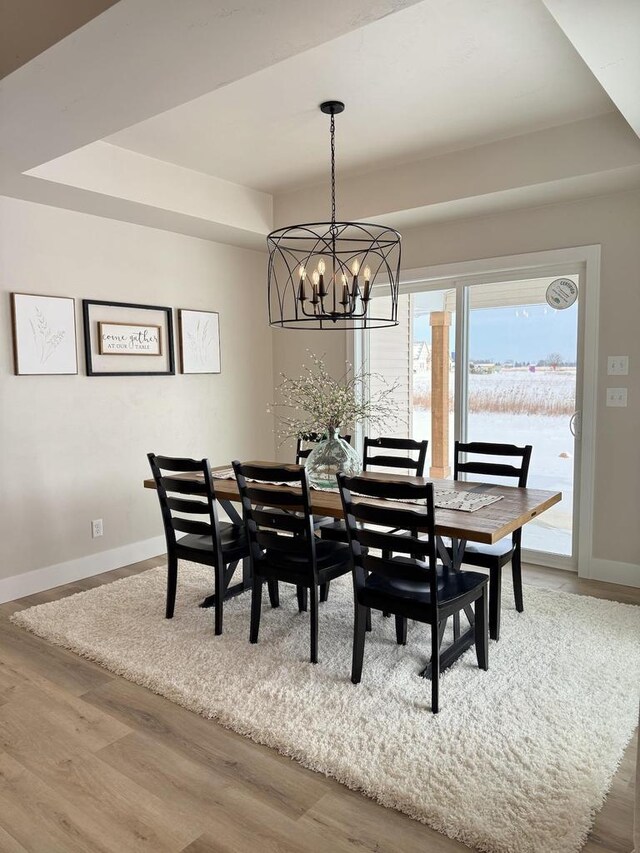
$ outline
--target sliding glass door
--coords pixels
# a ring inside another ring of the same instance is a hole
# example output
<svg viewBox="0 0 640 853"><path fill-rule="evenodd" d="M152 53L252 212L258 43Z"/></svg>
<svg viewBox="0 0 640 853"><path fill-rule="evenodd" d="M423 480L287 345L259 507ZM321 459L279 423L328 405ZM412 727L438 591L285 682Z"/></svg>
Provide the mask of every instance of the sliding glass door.
<svg viewBox="0 0 640 853"><path fill-rule="evenodd" d="M533 446L528 484L532 488L559 490L563 492L563 501L523 527L523 548L571 558L573 533L575 437L572 433L572 417L577 409L576 392L578 329L578 304L563 310L552 309L545 300L549 277L519 282L488 283L469 287L466 422L467 440L493 441Z"/></svg>
<svg viewBox="0 0 640 853"><path fill-rule="evenodd" d="M399 419L393 431L396 435L430 439L426 475L435 478L451 478L454 439L534 445L528 485L533 488L561 490L563 501L524 528L523 546L534 560L543 564L573 565L577 507L573 496L578 475L579 441L579 302L561 311L546 303L547 287L558 275L550 271L548 275L499 281L470 282L458 280L439 285L411 284L399 299L399 327L364 333L363 350L369 370L390 382L399 380L396 396ZM579 285L579 270L561 275Z"/></svg>

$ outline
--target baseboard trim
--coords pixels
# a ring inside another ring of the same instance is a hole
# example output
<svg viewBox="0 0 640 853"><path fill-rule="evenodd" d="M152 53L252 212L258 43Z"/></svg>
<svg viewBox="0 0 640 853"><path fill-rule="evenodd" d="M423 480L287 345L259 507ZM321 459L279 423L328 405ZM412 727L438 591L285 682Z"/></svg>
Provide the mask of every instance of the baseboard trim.
<svg viewBox="0 0 640 853"><path fill-rule="evenodd" d="M163 554L166 550L166 544L163 535L133 543L113 549L93 554L80 558L5 578L0 580L0 603L11 601L78 580L89 577Z"/></svg>
<svg viewBox="0 0 640 853"><path fill-rule="evenodd" d="M571 562L571 558L566 556L530 550L523 547L522 552L522 562L531 565L538 566L576 573L577 569Z"/></svg>
<svg viewBox="0 0 640 853"><path fill-rule="evenodd" d="M640 588L640 565L607 560L599 558L592 557L590 564L589 579Z"/></svg>

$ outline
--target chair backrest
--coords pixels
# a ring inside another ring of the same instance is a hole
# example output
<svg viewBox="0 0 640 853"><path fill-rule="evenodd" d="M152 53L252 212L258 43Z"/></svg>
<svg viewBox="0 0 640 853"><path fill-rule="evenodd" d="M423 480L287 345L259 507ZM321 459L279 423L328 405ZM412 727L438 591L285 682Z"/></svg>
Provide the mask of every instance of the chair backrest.
<svg viewBox="0 0 640 853"><path fill-rule="evenodd" d="M293 554L306 556L310 574L316 571L315 542L307 476L304 466L292 465L247 464L234 460L233 465L240 495L246 531L252 558L256 563L265 559L264 549L269 549L271 556ZM273 487L273 483L286 483L286 487Z"/></svg>
<svg viewBox="0 0 640 853"><path fill-rule="evenodd" d="M409 439L386 437L373 438L365 437L364 441L363 470L370 470L371 466L397 468L414 472L416 476L423 477L428 445L428 440L420 441ZM410 452L405 455L388 455L372 452L380 449L385 450L401 450ZM410 455L417 453L417 457Z"/></svg>
<svg viewBox="0 0 640 853"><path fill-rule="evenodd" d="M173 550L177 544L176 532L212 537L212 553L220 548L219 525L215 493L208 459L196 460L188 458L164 457L149 453L148 458L158 493L168 551ZM172 475L185 473L201 475L197 478L184 478ZM193 515L200 516L198 520L188 517Z"/></svg>
<svg viewBox="0 0 640 853"><path fill-rule="evenodd" d="M463 443L456 440L454 451L454 480L459 480L459 473L472 474L484 476L516 479L518 487L526 487L532 450L532 445L520 446L487 442L475 442ZM510 464L505 462L489 461L468 458L469 456L494 457L507 457L514 460L519 464ZM464 462L460 459L464 456Z"/></svg>
<svg viewBox="0 0 640 853"><path fill-rule="evenodd" d="M296 464L299 465L304 464L304 461L309 455L314 448L313 447L305 447L306 444L316 444L322 440L324 436L322 434L313 432L308 434L303 437L298 437L296 448ZM347 434L339 437L345 440L348 444L351 444L351 434Z"/></svg>
<svg viewBox="0 0 640 853"><path fill-rule="evenodd" d="M420 485L402 480L394 480L362 476L348 477L342 472L337 475L349 542L352 552L354 584L357 589L364 585L367 572L387 578L429 584L432 603L437 604L436 540L433 487L431 483ZM392 553L410 558L406 560L395 560L385 556L374 555L371 549L379 549L383 554ZM383 503L378 499L416 502L404 505ZM377 529L381 527L394 529L400 532Z"/></svg>

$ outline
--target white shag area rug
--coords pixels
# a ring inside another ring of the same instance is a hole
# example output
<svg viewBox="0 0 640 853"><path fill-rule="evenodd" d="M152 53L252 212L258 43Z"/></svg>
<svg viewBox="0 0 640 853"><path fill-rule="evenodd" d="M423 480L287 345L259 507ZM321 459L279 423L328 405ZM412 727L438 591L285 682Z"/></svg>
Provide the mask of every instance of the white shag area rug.
<svg viewBox="0 0 640 853"><path fill-rule="evenodd" d="M493 853L570 853L581 848L636 725L640 676L640 608L526 586L524 614L515 612L511 587L505 583L500 643L490 643L489 672L478 670L473 647L441 679L441 713L430 712L430 684L417 675L429 656L428 628L410 622L407 647L395 645L394 620L373 614L373 632L367 636L362 684L351 685L352 589L350 576L332 583L329 601L320 606L319 665L308 663L309 613L298 614L293 587L281 585L281 608L272 611L265 593L259 644L248 643L250 593L226 602L224 635L213 636L213 613L197 605L212 589L209 569L181 562L175 617L164 620L165 570L160 568L14 614L12 621L190 709L301 762L472 847Z"/></svg>

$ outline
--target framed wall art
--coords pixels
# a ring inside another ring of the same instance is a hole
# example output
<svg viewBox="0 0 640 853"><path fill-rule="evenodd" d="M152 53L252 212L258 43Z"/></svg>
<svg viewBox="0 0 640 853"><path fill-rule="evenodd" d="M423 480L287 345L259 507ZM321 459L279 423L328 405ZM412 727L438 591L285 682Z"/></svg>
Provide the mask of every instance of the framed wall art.
<svg viewBox="0 0 640 853"><path fill-rule="evenodd" d="M179 338L180 342L180 360L181 372L186 374L209 373L221 373L219 313L215 312L180 309L178 313Z"/></svg>
<svg viewBox="0 0 640 853"><path fill-rule="evenodd" d="M175 371L172 312L170 307L144 305L106 301L83 300L84 339L87 375L92 376L155 375L173 375Z"/></svg>
<svg viewBox="0 0 640 853"><path fill-rule="evenodd" d="M14 371L16 375L72 375L78 373L77 356L75 310L75 299L68 297L48 296L33 294L11 293L11 307L14 360Z"/></svg>
<svg viewBox="0 0 640 853"><path fill-rule="evenodd" d="M160 325L144 325L128 323L114 323L98 322L98 343L100 355L162 355L162 330Z"/></svg>

